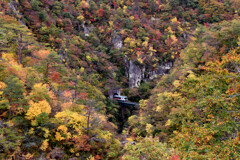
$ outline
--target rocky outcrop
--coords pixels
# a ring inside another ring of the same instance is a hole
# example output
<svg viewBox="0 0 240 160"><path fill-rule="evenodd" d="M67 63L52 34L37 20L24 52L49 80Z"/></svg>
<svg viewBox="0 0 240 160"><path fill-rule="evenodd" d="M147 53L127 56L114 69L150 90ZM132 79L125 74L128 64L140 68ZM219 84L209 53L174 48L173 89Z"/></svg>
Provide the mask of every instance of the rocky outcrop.
<svg viewBox="0 0 240 160"><path fill-rule="evenodd" d="M159 76L163 75L169 72L169 71L172 67L173 63L171 62L167 62L160 65L156 68L153 70L149 71L147 70L145 65L138 66L140 65L135 64L133 60L129 60L127 56L125 55L124 59L125 67L125 74L127 78L128 76L129 86L130 88L139 87L142 81L148 81L158 77ZM123 41L120 35L118 35L115 31L112 38L112 42L115 48L120 49L122 49L123 45Z"/></svg>
<svg viewBox="0 0 240 160"><path fill-rule="evenodd" d="M126 76L128 77L129 81L129 86L130 88L139 87L142 81L148 81L163 75L169 72L170 69L172 68L173 64L172 62L163 63L163 64L158 66L157 69L151 71L147 71L145 66L140 67L131 60L127 60L126 56L124 59L125 64Z"/></svg>
<svg viewBox="0 0 240 160"><path fill-rule="evenodd" d="M82 23L82 28L83 26L85 36L88 37L90 32L88 28L83 24Z"/></svg>
<svg viewBox="0 0 240 160"><path fill-rule="evenodd" d="M167 63L163 63L156 68L158 69L154 69L156 70L146 72L144 77L143 78L144 82L145 81L151 80L159 76L165 75L165 74L169 72L169 71L172 67L173 66L173 62L165 62Z"/></svg>
<svg viewBox="0 0 240 160"><path fill-rule="evenodd" d="M9 7L17 19L22 25L26 25L24 21L20 20L24 17L23 16L19 11L18 13L17 8L18 2L17 2L14 0L9 3L8 4Z"/></svg>
<svg viewBox="0 0 240 160"><path fill-rule="evenodd" d="M120 49L123 47L123 42L121 36L116 33L116 31L114 31L114 34L112 38L112 42L115 48Z"/></svg>
<svg viewBox="0 0 240 160"><path fill-rule="evenodd" d="M129 86L130 88L137 87L140 85L143 75L142 77L142 71L140 67L138 65L134 64L132 60L130 60L127 65L128 70L126 70L129 81Z"/></svg>
<svg viewBox="0 0 240 160"><path fill-rule="evenodd" d="M84 30L84 35L87 37L89 37L90 31L96 27L92 26L88 27L83 24L82 23L82 27Z"/></svg>

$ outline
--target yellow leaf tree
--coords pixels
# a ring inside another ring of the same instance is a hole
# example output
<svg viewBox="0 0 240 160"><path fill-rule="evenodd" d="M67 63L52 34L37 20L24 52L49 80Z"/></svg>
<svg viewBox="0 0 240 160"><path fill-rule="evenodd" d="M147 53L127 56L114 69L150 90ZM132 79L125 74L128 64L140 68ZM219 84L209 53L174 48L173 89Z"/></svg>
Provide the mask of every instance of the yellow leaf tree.
<svg viewBox="0 0 240 160"><path fill-rule="evenodd" d="M26 115L26 119L30 120L34 120L38 115L44 112L48 114L52 113L51 112L51 107L47 101L45 100L41 100L43 101L40 101L36 103L35 103L32 101L29 102L30 106L30 107L27 112Z"/></svg>

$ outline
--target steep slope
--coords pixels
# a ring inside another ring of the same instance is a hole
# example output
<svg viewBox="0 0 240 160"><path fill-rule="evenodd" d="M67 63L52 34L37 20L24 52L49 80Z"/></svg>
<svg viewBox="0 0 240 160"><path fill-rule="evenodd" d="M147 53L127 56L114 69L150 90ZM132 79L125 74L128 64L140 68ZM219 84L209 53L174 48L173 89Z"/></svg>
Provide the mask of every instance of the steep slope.
<svg viewBox="0 0 240 160"><path fill-rule="evenodd" d="M92 76L88 77L83 73L83 69L77 70L73 70L62 63L59 55L54 51L41 43L37 42L31 31L21 24L14 18L8 15L0 14L0 40L1 48L0 71L0 159L37 159L41 158L50 159L62 159L74 157L79 159L85 159L89 157L107 158L115 158L119 156L120 150L120 141L115 137L117 127L113 124L107 121L106 110L106 98L98 87L100 86L96 78ZM107 107L112 107L109 103Z"/></svg>
<svg viewBox="0 0 240 160"><path fill-rule="evenodd" d="M137 159L141 158L150 159L178 159L182 158L197 159L239 159L239 153L239 60L239 39L240 33L239 14L240 3L236 0L141 0L86 1L82 0L25 0L11 1L1 0L0 5L0 137L0 159L71 159L118 159L123 155L123 159ZM135 101L142 99L139 114L133 116L128 119L129 128L121 136L116 133L117 127L107 120L118 123L119 107L102 94L115 87L124 87L123 93L128 96L130 100ZM127 138L127 143L135 139L136 145L126 144L122 153L122 146L119 140ZM148 98L153 87L152 96ZM168 142L164 144L159 141Z"/></svg>
<svg viewBox="0 0 240 160"><path fill-rule="evenodd" d="M190 35L197 23L206 24L232 18L235 11L233 5L240 5L233 1L226 1L220 2L211 0L207 6L203 0L187 1L174 0L168 1L91 1L72 1L32 0L21 0L17 2L11 1L12 6L15 6L22 15L22 19L26 24L37 36L41 42L45 42L61 56L61 60L66 61L71 68L85 68L87 74L98 73L101 81L104 82L103 86L110 88L119 84L131 87L137 87L144 81L148 81L156 77L165 73L170 69L175 58L177 58L182 49L186 47Z"/></svg>
<svg viewBox="0 0 240 160"><path fill-rule="evenodd" d="M207 159L211 158L218 159L239 159L239 111L239 67L239 43L240 29L239 16L235 20L212 25L208 28L201 26L195 31L192 41L180 55L180 59L177 60L173 69L170 74L163 77L155 88L151 97L147 100L142 101L140 106L141 108L140 115L130 117L129 120L131 135L140 136L153 136L158 137L160 141L166 142L178 152L180 157L194 159Z"/></svg>

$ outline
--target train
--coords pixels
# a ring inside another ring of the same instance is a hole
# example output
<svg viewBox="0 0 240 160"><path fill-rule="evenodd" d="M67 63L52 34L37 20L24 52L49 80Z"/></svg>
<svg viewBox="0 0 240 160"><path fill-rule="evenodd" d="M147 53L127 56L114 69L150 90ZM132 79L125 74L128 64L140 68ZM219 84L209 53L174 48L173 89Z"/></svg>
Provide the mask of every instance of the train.
<svg viewBox="0 0 240 160"><path fill-rule="evenodd" d="M121 101L127 101L128 100L127 96L123 96L115 95L113 97L114 100Z"/></svg>

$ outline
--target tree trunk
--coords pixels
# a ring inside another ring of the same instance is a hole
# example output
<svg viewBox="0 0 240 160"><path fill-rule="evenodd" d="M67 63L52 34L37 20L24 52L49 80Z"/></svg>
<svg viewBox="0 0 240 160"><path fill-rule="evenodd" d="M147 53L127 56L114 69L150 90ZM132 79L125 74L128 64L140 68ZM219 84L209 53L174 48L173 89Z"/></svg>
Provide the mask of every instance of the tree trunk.
<svg viewBox="0 0 240 160"><path fill-rule="evenodd" d="M18 64L21 64L22 60L22 33L20 33L18 39L17 39L18 53Z"/></svg>
<svg viewBox="0 0 240 160"><path fill-rule="evenodd" d="M75 90L74 91L74 95L73 102L76 102L77 96L77 72L75 75L74 86Z"/></svg>
<svg viewBox="0 0 240 160"><path fill-rule="evenodd" d="M11 118L12 110L11 109L12 103L11 102L11 98L9 101L10 107L9 111L8 122Z"/></svg>
<svg viewBox="0 0 240 160"><path fill-rule="evenodd" d="M47 81L48 81L48 77L49 67L49 63L47 63L45 76Z"/></svg>
<svg viewBox="0 0 240 160"><path fill-rule="evenodd" d="M89 129L90 121L91 111L89 107L88 117L87 122L87 135L89 135Z"/></svg>

